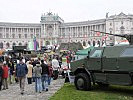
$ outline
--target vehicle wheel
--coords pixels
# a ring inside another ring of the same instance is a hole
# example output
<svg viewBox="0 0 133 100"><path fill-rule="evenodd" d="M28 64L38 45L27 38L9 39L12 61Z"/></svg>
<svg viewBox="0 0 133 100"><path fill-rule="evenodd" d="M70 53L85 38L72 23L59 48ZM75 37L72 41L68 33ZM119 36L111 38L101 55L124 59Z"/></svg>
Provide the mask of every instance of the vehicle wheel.
<svg viewBox="0 0 133 100"><path fill-rule="evenodd" d="M98 85L103 88L107 88L109 85L110 84L106 84L101 82L97 82Z"/></svg>
<svg viewBox="0 0 133 100"><path fill-rule="evenodd" d="M75 78L74 83L78 91L79 90L83 90L88 91L86 90L91 90L91 82L90 77L86 76L88 75L84 73L80 73L78 74L77 74Z"/></svg>

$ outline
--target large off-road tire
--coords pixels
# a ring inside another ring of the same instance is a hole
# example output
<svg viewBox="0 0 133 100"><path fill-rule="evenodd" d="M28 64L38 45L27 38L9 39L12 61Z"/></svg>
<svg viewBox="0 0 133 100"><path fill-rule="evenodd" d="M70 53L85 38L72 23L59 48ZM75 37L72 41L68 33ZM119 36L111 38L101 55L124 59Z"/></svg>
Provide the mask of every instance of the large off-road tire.
<svg viewBox="0 0 133 100"><path fill-rule="evenodd" d="M90 76L86 75L88 74L82 73L80 73L76 75L74 82L75 85L77 90L83 90L88 91L86 90L91 90L91 81Z"/></svg>
<svg viewBox="0 0 133 100"><path fill-rule="evenodd" d="M109 86L109 84L106 84L101 82L97 82L98 85L102 88L108 88Z"/></svg>

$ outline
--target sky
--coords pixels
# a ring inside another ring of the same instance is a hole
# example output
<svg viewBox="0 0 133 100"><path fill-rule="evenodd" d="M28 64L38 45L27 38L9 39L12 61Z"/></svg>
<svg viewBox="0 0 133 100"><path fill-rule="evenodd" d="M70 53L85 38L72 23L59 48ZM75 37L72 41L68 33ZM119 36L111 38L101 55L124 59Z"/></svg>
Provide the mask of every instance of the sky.
<svg viewBox="0 0 133 100"><path fill-rule="evenodd" d="M40 18L43 13L51 12L57 14L66 22L76 22L92 20L101 19L105 18L107 12L109 12L108 16L118 14L122 12L126 14L133 14L133 0L0 0L0 22L4 22L21 23L40 23Z"/></svg>

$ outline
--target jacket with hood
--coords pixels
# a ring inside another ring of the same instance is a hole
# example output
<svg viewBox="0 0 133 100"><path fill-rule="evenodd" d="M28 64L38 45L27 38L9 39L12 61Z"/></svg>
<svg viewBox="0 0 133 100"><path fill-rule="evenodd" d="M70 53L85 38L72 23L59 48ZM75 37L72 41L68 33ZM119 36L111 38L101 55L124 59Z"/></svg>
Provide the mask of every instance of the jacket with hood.
<svg viewBox="0 0 133 100"><path fill-rule="evenodd" d="M34 74L35 72L35 77L39 77L37 78L41 77L42 70L42 66L41 68L40 64L36 64L36 65L33 70Z"/></svg>

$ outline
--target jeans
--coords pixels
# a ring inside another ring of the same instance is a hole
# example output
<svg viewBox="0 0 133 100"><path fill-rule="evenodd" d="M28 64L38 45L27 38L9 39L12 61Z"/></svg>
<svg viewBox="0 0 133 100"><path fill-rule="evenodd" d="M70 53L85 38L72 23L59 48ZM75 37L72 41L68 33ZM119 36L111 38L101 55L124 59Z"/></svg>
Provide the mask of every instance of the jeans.
<svg viewBox="0 0 133 100"><path fill-rule="evenodd" d="M35 80L35 88L36 92L41 92L42 90L42 88L41 77L36 77Z"/></svg>
<svg viewBox="0 0 133 100"><path fill-rule="evenodd" d="M2 83L2 77L0 75L0 89L1 91Z"/></svg>
<svg viewBox="0 0 133 100"><path fill-rule="evenodd" d="M44 90L48 89L48 74L43 74L42 77L42 89Z"/></svg>
<svg viewBox="0 0 133 100"><path fill-rule="evenodd" d="M51 76L48 76L48 85L50 85L51 81Z"/></svg>

